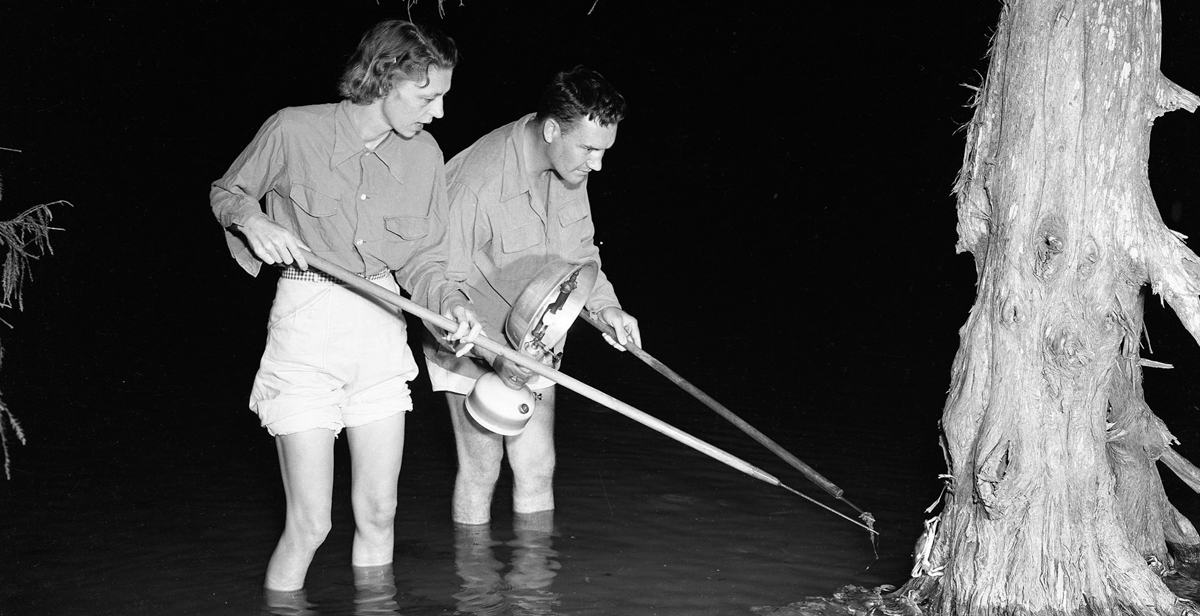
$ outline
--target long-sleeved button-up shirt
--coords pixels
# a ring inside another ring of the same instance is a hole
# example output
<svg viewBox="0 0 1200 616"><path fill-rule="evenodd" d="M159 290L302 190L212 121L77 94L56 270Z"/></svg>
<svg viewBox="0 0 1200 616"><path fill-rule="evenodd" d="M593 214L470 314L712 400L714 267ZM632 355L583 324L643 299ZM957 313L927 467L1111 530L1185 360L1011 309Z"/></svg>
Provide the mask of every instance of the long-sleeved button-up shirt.
<svg viewBox="0 0 1200 616"><path fill-rule="evenodd" d="M463 289L446 278L444 240L448 206L443 155L434 138L424 131L407 140L391 133L371 151L366 148L349 115L350 101L340 103L287 108L270 117L223 177L211 185L210 200L213 212L223 227L232 256L253 276L262 266L242 237L229 229L263 213L259 203L265 196L266 215L298 236L316 255L364 276L392 269L398 283L417 301L436 311L449 294Z"/></svg>
<svg viewBox="0 0 1200 616"><path fill-rule="evenodd" d="M542 175L549 186L531 186L522 144L522 132L534 116L530 114L483 137L447 162L450 203L450 221L447 235L449 279L463 283L489 338L503 340L504 323L510 308L541 268L552 260L593 261L600 265L599 251L593 240L594 229L585 181L572 187L550 172ZM609 306L621 307L611 284L601 269L585 308L595 313ZM476 376L470 369L439 345L431 345L427 337L425 355L449 371Z"/></svg>

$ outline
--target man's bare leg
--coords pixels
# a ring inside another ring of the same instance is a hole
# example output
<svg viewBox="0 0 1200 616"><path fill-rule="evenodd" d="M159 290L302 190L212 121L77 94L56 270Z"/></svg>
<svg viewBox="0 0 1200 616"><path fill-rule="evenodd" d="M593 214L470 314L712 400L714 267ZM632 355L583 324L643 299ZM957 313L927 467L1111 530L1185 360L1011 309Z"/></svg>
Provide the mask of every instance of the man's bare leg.
<svg viewBox="0 0 1200 616"><path fill-rule="evenodd" d="M524 514L554 510L553 478L556 462L554 439L555 397L556 387L537 390L541 398L536 402L534 414L519 435L505 437L507 452L514 476L513 497L513 511Z"/></svg>
<svg viewBox="0 0 1200 616"><path fill-rule="evenodd" d="M495 485L499 475L503 453L503 437L481 427L471 419L465 407L466 396L451 392L445 392L455 436L458 466L452 504L452 520L459 524L487 524L490 520L490 507Z"/></svg>

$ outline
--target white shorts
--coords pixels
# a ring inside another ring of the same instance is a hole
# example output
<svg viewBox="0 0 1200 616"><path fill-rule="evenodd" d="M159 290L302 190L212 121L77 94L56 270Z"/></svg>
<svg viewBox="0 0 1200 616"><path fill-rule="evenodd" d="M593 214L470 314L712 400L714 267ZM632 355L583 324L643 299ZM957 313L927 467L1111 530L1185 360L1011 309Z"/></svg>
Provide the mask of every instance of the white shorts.
<svg viewBox="0 0 1200 616"><path fill-rule="evenodd" d="M418 367L408 344L405 320L399 310L337 283L280 278L270 314L267 344L253 385L249 405L272 436L323 428L339 433L342 428L364 425L414 408L407 383L418 375ZM385 289L398 292L398 286L391 276L371 280Z"/></svg>

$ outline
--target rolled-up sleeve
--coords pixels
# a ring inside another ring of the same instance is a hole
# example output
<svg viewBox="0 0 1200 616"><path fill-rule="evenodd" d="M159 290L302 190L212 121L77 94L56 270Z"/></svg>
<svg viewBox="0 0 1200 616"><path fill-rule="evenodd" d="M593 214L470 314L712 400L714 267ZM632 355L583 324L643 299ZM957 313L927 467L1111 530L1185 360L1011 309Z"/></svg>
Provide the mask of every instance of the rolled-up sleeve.
<svg viewBox="0 0 1200 616"><path fill-rule="evenodd" d="M210 190L210 203L214 216L225 231L226 240L232 255L247 272L257 276L261 264L240 235L232 232L231 227L245 223L252 217L264 214L258 201L271 189L285 165L282 144L281 125L277 113L265 122L253 140L236 159L224 176L212 184Z"/></svg>

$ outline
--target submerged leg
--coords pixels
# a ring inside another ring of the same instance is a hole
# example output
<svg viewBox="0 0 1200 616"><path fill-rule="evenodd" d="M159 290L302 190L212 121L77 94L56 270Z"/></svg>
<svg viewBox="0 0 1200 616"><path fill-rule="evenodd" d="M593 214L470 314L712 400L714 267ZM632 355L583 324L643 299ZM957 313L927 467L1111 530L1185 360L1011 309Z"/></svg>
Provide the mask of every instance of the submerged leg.
<svg viewBox="0 0 1200 616"><path fill-rule="evenodd" d="M315 429L297 433L278 436L276 440L287 506L285 528L268 565L265 588L278 591L301 590L309 566L318 547L323 543L330 529L333 476L333 454L334 432L326 429Z"/></svg>
<svg viewBox="0 0 1200 616"><path fill-rule="evenodd" d="M371 567L392 564L395 538L394 526L397 504L398 478L400 472L403 453L406 413L402 412L361 426L347 428L348 441L351 454L352 476L352 503L356 528L353 542L352 565L356 567Z"/></svg>

